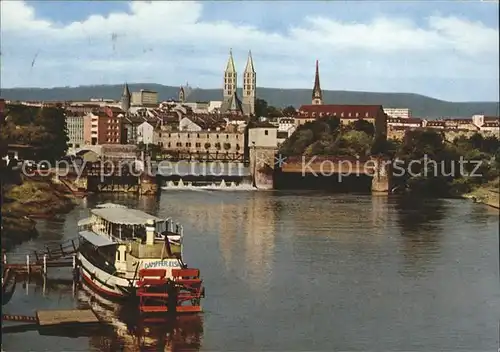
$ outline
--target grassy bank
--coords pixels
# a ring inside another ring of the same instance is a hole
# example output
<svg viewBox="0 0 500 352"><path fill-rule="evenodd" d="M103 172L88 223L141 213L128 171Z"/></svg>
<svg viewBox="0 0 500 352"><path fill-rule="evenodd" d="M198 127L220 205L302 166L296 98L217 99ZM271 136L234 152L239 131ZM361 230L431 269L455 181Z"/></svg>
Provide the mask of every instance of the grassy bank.
<svg viewBox="0 0 500 352"><path fill-rule="evenodd" d="M8 249L17 244L35 237L38 235L33 218L53 218L56 214L68 211L73 208L75 202L71 194L65 190L62 186L53 184L50 180L42 181L36 181L28 179L23 179L21 184L17 185L8 185L4 187L4 195L2 207L2 248Z"/></svg>
<svg viewBox="0 0 500 352"><path fill-rule="evenodd" d="M480 186L471 192L464 195L464 197L472 199L476 202L488 205L495 208L500 209L500 198L499 187L500 179L498 178L486 184Z"/></svg>

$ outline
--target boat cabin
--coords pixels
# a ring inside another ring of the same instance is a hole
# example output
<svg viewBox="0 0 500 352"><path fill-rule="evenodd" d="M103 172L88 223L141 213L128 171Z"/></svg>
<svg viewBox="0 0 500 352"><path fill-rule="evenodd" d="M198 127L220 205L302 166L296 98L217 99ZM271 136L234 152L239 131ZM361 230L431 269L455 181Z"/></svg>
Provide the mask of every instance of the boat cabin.
<svg viewBox="0 0 500 352"><path fill-rule="evenodd" d="M176 263L182 259L182 243L183 229L181 225L175 223L170 219L163 219L138 210L114 204L103 204L91 210L91 216L79 222L80 250L87 256L101 262L106 271L128 272L135 271L135 266L140 262L147 266L148 262L164 261L166 259L176 259Z"/></svg>

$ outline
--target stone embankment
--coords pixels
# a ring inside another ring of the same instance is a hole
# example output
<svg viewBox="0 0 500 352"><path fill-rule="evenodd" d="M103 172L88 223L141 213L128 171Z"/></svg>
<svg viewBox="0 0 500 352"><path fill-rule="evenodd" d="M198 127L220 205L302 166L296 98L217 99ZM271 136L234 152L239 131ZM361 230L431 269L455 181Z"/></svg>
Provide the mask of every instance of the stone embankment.
<svg viewBox="0 0 500 352"><path fill-rule="evenodd" d="M54 218L57 214L66 212L72 209L76 203L73 196L61 185L57 185L48 180L32 180L28 178L24 178L17 184L13 184L5 185L3 191L3 200L1 209L2 215L2 248L6 250L17 244L37 236L36 223L34 219L49 218Z"/></svg>

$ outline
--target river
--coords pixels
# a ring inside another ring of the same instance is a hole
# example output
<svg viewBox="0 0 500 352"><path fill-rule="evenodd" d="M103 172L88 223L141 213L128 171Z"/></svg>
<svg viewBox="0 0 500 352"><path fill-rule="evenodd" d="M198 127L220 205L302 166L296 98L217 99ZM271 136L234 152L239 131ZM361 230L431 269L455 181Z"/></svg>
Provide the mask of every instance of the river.
<svg viewBox="0 0 500 352"><path fill-rule="evenodd" d="M14 252L21 253L76 237L76 221L98 202L110 201L136 207L149 212L178 219L185 226L185 260L190 266L200 268L206 287L203 315L197 320L173 323L182 325L184 330L150 330L148 339L135 337L112 312L112 307L101 310L114 318L114 330L103 330L94 336L77 338L41 336L35 331L4 334L2 343L4 351L140 351L139 344L161 345L159 350L192 349L206 351L452 351L493 351L498 349L500 298L498 264L498 211L463 200L422 200L383 196L326 194L311 192L199 191L172 190L162 192L161 197L133 197L122 195L103 195L88 198L59 222L39 222L40 238L15 248ZM32 315L36 309L71 308L87 304L90 296L83 291L73 294L72 286L58 285L44 288L31 284L24 288L20 283L12 300L3 308L4 313ZM61 269L62 273L52 272L49 276L70 275Z"/></svg>

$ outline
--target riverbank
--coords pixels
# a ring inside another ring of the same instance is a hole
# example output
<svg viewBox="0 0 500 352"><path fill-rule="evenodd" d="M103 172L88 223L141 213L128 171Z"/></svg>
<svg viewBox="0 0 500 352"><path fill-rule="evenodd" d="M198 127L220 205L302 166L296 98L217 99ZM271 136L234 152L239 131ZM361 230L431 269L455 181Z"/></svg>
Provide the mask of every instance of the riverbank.
<svg viewBox="0 0 500 352"><path fill-rule="evenodd" d="M13 246L22 242L38 236L35 219L40 218L52 218L60 213L64 213L72 209L76 203L74 197L66 190L61 185L57 185L48 180L38 181L25 178L20 185L6 185L4 189L4 197L2 207L2 248L7 250Z"/></svg>
<svg viewBox="0 0 500 352"><path fill-rule="evenodd" d="M499 179L497 179L489 183L481 186L471 192L464 195L464 198L471 199L478 203L484 204L497 209L500 209L500 202L499 183Z"/></svg>

